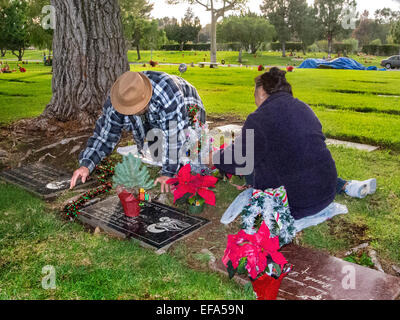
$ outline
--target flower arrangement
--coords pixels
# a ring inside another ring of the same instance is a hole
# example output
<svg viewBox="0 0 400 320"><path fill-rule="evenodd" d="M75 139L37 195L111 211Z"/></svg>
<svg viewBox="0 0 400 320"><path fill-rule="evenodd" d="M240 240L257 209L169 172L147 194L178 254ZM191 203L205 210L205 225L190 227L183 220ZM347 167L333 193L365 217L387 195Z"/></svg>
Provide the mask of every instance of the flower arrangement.
<svg viewBox="0 0 400 320"><path fill-rule="evenodd" d="M115 174L113 177L113 184L117 192L123 207L126 216L131 217L137 217L140 212L140 199L145 200L140 194L144 194L144 190L152 189L154 181L151 180L146 166L144 166L139 158L135 157L131 154L123 157L123 161L115 166Z"/></svg>
<svg viewBox="0 0 400 320"><path fill-rule="evenodd" d="M256 292L258 300L275 300L282 280L290 271L292 266L285 268L287 261L283 255L278 251L280 247L278 237L270 237L270 232L264 221L257 233L251 235L242 230L236 235L228 235L227 247L222 261L227 268L230 278L233 278L236 273L249 276L252 282L253 290Z"/></svg>
<svg viewBox="0 0 400 320"><path fill-rule="evenodd" d="M186 195L190 195L188 201L189 205L189 212L194 213L201 213L204 208L204 203L215 207L216 200L214 192L208 188L214 188L216 183L218 179L212 176L203 176L199 174L195 175L191 175L191 166L192 165L188 164L181 168L176 177L169 179L166 183L173 186L174 202L175 204L178 199L182 198Z"/></svg>
<svg viewBox="0 0 400 320"><path fill-rule="evenodd" d="M156 67L158 64L158 62L156 61L150 60L149 63L151 67Z"/></svg>

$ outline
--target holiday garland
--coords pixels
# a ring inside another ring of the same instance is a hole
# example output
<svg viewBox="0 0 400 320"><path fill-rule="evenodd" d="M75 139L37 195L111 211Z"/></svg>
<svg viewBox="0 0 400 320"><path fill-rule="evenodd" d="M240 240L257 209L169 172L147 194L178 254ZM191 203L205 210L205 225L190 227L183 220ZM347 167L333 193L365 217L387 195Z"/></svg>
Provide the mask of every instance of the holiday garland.
<svg viewBox="0 0 400 320"><path fill-rule="evenodd" d="M114 174L114 165L112 161L107 159L102 161L95 169L95 173L99 182L102 184L94 189L90 190L85 193L77 200L65 206L63 211L67 217L77 217L81 213L80 211L84 205L84 204L102 194L108 193L112 188L112 184L109 180Z"/></svg>
<svg viewBox="0 0 400 320"><path fill-rule="evenodd" d="M242 213L242 229L249 234L255 234L264 220L271 233L271 237L279 236L280 246L290 243L294 238L296 233L294 225L294 219L291 215L286 191L284 187L281 187L277 189L268 189L264 191L258 190L254 191L253 195L248 205L244 209Z"/></svg>

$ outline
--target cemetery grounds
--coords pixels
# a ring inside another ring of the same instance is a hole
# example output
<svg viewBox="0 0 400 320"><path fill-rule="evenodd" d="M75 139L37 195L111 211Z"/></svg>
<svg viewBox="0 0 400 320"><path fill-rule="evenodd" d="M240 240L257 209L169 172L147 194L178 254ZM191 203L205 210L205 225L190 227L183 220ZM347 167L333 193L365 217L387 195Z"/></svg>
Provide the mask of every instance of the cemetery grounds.
<svg viewBox="0 0 400 320"><path fill-rule="evenodd" d="M190 237L174 244L166 254L159 256L131 241L124 241L87 229L79 223L70 223L61 213L62 205L78 192L68 192L54 203L47 203L18 188L0 182L0 299L254 299L253 294L225 277L208 271L208 254L201 253L201 249L208 249L218 258L222 255L226 245L226 235L239 232L239 222L226 227L219 223L220 217L239 192L226 181L220 181L216 187L217 203L216 208L208 207L202 216L213 222ZM362 200L340 196L335 200L349 207L349 214L337 217L318 226L307 229L297 236L295 242L303 246L322 250L340 258L351 248L367 241L376 251L386 273L395 274L391 265L400 265L400 72L390 72L297 69L287 77L293 87L295 96L309 104L320 118L326 137L375 145L381 148L371 153L337 146L329 146L336 163L340 177L347 179L363 180L374 177L378 180L377 193ZM0 74L0 148L8 153L1 159L0 170L16 165L22 160L34 162L39 160L65 166L72 170L77 167L78 145L82 148L87 137L69 141L50 150L35 152L41 148L66 138L90 135L94 127L78 128L78 124L54 125L45 136L26 135L16 124L19 120L39 116L51 96L51 68L30 62L26 73ZM190 67L183 77L196 87L205 104L211 126L243 123L247 115L255 109L253 93L254 78L259 74L255 67L204 69ZM57 274L57 289L44 291L41 286L42 268L47 265L55 265ZM180 75L177 66L157 66L154 70ZM371 261L363 256L353 256L351 261L371 267ZM131 65L131 71L148 70L151 66ZM120 146L131 144L130 136L125 134ZM118 155L113 154L112 159L120 159ZM175 53L176 62L181 54ZM11 69L17 63L10 62ZM235 178L234 182L240 184L240 180Z"/></svg>

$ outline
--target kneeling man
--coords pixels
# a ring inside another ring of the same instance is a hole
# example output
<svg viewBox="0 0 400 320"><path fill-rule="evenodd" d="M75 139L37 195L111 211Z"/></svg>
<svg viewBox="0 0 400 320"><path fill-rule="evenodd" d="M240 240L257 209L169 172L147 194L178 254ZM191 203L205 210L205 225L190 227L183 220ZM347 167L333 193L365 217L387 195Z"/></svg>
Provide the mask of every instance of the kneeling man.
<svg viewBox="0 0 400 320"><path fill-rule="evenodd" d="M161 130L163 139L162 152L162 165L161 176L155 182L161 184L161 191L169 192L169 186L165 182L179 171L179 153L185 141L179 137L188 137L184 132L190 126L194 124L189 114L196 105L196 122L205 123L206 119L205 109L196 89L189 83L180 77L160 72L146 71L144 72L127 72L117 79L103 108L103 113L96 123L94 134L88 141L86 149L79 156L80 168L74 172L71 182L70 189L74 188L78 179L81 177L83 184L95 168L106 156L110 155L120 140L121 134L123 129L131 131L140 152L143 148L145 139L148 132L153 129ZM172 135L176 138L171 139Z"/></svg>

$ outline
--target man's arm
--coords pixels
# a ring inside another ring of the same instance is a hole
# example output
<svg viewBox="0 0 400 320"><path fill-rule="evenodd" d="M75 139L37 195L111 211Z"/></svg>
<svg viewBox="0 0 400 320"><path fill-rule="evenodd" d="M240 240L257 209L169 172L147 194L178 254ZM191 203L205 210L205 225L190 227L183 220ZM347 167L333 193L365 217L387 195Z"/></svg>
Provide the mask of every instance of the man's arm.
<svg viewBox="0 0 400 320"><path fill-rule="evenodd" d="M71 181L71 189L75 187L77 179L82 176L82 182L84 183L88 175L92 173L96 166L106 157L111 154L120 139L124 122L124 116L115 111L111 104L110 98L108 98L103 108L103 113L96 123L96 124L93 136L89 139L85 150L81 152L79 159L80 167L74 174Z"/></svg>

